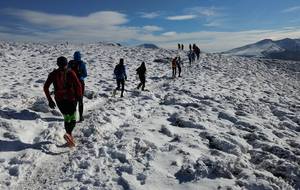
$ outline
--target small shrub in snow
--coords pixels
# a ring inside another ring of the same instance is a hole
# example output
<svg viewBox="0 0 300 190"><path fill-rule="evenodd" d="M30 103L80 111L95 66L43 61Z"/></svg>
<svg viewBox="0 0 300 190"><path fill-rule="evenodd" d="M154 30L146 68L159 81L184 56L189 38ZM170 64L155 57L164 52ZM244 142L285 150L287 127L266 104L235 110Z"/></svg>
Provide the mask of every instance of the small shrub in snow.
<svg viewBox="0 0 300 190"><path fill-rule="evenodd" d="M215 149L228 153L233 154L237 156L239 156L241 155L241 151L240 147L235 144L232 143L228 141L221 137L215 136L217 137L212 136L208 136L206 137L209 141L209 147L213 149Z"/></svg>
<svg viewBox="0 0 300 190"><path fill-rule="evenodd" d="M237 119L233 116L228 113L223 112L219 112L218 117L220 119L224 119L229 121L233 123L236 123L237 121Z"/></svg>
<svg viewBox="0 0 300 190"><path fill-rule="evenodd" d="M116 159L120 161L122 163L128 163L128 158L129 154L128 156L127 154L117 150L109 150L108 152L111 156L112 159Z"/></svg>
<svg viewBox="0 0 300 190"><path fill-rule="evenodd" d="M9 123L5 121L1 121L0 119L0 128L3 130L11 131L12 129L12 125Z"/></svg>
<svg viewBox="0 0 300 190"><path fill-rule="evenodd" d="M85 90L84 95L86 98L91 99L97 98L97 93L91 90Z"/></svg>
<svg viewBox="0 0 300 190"><path fill-rule="evenodd" d="M161 58L159 59L154 59L153 62L160 63L168 63L172 60L169 58Z"/></svg>
<svg viewBox="0 0 300 190"><path fill-rule="evenodd" d="M168 137L172 137L173 135L171 131L164 125L163 124L159 132L161 132L163 134L167 135Z"/></svg>
<svg viewBox="0 0 300 190"><path fill-rule="evenodd" d="M13 140L15 140L19 138L14 134L11 132L5 132L4 134L3 132L3 137L6 138Z"/></svg>
<svg viewBox="0 0 300 190"><path fill-rule="evenodd" d="M18 177L20 173L19 168L19 166L14 166L10 168L9 171L9 175Z"/></svg>
<svg viewBox="0 0 300 190"><path fill-rule="evenodd" d="M116 170L116 172L120 175L124 172L128 173L129 174L133 174L133 166L127 163L126 163L122 164L122 165L117 167Z"/></svg>
<svg viewBox="0 0 300 190"><path fill-rule="evenodd" d="M50 112L50 107L49 109L48 103L46 99L47 98L37 98L36 100L29 109L30 109L37 112L48 113Z"/></svg>
<svg viewBox="0 0 300 190"><path fill-rule="evenodd" d="M173 95L169 93L166 95L165 94L163 101L162 100L161 104L166 105L175 105L177 100L174 96L175 95Z"/></svg>
<svg viewBox="0 0 300 190"><path fill-rule="evenodd" d="M200 180L202 178L208 178L212 179L219 178L233 179L233 176L228 166L225 162L221 161L213 161L209 159L202 160L198 159L195 163L192 163L184 164L179 171L175 173L175 176L178 181L179 179L179 183L183 183L187 182Z"/></svg>
<svg viewBox="0 0 300 190"><path fill-rule="evenodd" d="M168 120L170 121L172 125L184 128L190 128L201 129L205 129L205 127L201 124L198 123L198 118L195 117L197 116L191 115L187 115L189 116L183 115L182 116L177 113L173 113Z"/></svg>
<svg viewBox="0 0 300 190"><path fill-rule="evenodd" d="M124 190L130 190L130 186L128 181L124 178L121 176L120 176L117 181L118 184L122 186Z"/></svg>

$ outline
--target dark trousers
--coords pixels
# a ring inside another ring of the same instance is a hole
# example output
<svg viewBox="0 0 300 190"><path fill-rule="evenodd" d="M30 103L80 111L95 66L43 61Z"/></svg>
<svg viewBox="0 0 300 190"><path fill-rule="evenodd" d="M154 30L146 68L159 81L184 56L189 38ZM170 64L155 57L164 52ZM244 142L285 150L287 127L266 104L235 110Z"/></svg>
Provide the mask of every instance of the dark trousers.
<svg viewBox="0 0 300 190"><path fill-rule="evenodd" d="M121 92L121 97L123 97L124 88L125 84L125 79L117 79L117 86L116 90L120 90L120 86L122 85Z"/></svg>
<svg viewBox="0 0 300 190"><path fill-rule="evenodd" d="M178 74L179 78L181 75L181 68L182 67L178 66L178 72L179 76Z"/></svg>
<svg viewBox="0 0 300 190"><path fill-rule="evenodd" d="M176 67L172 67L172 76L175 77L176 77Z"/></svg>
<svg viewBox="0 0 300 190"><path fill-rule="evenodd" d="M61 113L63 114L64 118L64 124L66 132L67 133L71 135L72 135L72 132L76 124L76 112L77 102L75 101L61 100L63 101L56 101L58 107Z"/></svg>
<svg viewBox="0 0 300 190"><path fill-rule="evenodd" d="M83 103L83 96L78 100L79 106L79 112L80 120L82 120L83 114L83 106L84 108ZM82 95L84 95L85 88L85 84L83 80L80 80L82 89Z"/></svg>
<svg viewBox="0 0 300 190"><path fill-rule="evenodd" d="M140 75L139 77L140 81L140 82L137 88L138 90L142 85L142 89L143 91L145 87L145 83L146 81L145 76Z"/></svg>

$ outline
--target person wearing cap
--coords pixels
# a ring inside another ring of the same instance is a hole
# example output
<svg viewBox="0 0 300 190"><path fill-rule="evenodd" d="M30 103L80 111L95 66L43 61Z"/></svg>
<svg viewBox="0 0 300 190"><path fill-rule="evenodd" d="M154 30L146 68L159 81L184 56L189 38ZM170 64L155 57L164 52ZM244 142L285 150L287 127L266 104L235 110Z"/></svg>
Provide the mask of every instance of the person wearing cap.
<svg viewBox="0 0 300 190"><path fill-rule="evenodd" d="M86 63L81 59L81 55L80 51L75 51L73 56L74 60L70 61L70 62L74 64L68 66L68 67L73 69L75 72L81 84L82 91L82 95L84 95L85 88L85 84L84 80L87 76L87 74ZM84 120L83 115L83 108L84 110L83 101L83 96L78 99L79 107L79 121L81 122Z"/></svg>
<svg viewBox="0 0 300 190"><path fill-rule="evenodd" d="M58 68L51 72L48 77L44 85L44 92L47 98L49 105L50 109L55 109L56 104L64 118L64 126L67 133L63 136L67 142L69 146L75 146L72 134L73 129L75 128L76 122L76 109L78 98L82 97L82 93L81 84L74 71L67 68L68 62L66 58L62 56L57 59L57 64ZM55 103L53 100L49 92L49 88L52 83L54 87L54 95Z"/></svg>

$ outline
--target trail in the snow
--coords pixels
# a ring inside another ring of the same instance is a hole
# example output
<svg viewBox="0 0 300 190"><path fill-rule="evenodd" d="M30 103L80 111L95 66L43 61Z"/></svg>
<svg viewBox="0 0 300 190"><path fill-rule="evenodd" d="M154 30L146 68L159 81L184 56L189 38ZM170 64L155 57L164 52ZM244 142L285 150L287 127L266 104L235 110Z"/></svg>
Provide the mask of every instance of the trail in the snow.
<svg viewBox="0 0 300 190"><path fill-rule="evenodd" d="M26 69L20 73L21 79L5 80L8 76L4 73L0 73L3 79L0 103L1 107L0 114L1 134L0 185L1 189L155 189L246 189L296 189L300 187L299 166L299 127L300 123L299 74L292 64L281 62L274 63L269 61L226 56L215 54L202 54L199 61L189 67L184 52L130 48L99 44L83 46L89 72L85 97L85 121L78 124L74 132L78 147L72 150L64 146L63 135L64 131L60 113L49 109L41 90L42 85L47 75L55 66L49 66L49 62L62 53L70 56L78 47L74 45L51 46L38 44L38 53L29 45L6 45L13 48L14 53L1 58L12 65L4 66L5 72L14 73L20 66ZM129 75L124 98L112 97L112 92L116 85L112 75L113 68L121 57L125 58ZM143 60L147 63L147 76L146 91L135 90L138 82L135 78L135 70ZM170 58L179 54L184 59L182 78L171 79ZM17 61L23 54L17 50L23 49L32 56L31 61L24 54L23 61Z"/></svg>

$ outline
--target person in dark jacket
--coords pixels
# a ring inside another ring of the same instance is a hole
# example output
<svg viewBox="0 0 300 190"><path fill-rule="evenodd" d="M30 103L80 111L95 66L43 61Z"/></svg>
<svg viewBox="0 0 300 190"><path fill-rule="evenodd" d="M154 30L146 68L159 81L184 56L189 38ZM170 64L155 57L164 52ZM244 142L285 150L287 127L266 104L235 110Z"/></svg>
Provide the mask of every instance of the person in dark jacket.
<svg viewBox="0 0 300 190"><path fill-rule="evenodd" d="M181 68L182 62L180 56L178 56L177 59L176 63L178 70L178 77L181 77Z"/></svg>
<svg viewBox="0 0 300 190"><path fill-rule="evenodd" d="M75 144L72 136L72 132L76 124L76 112L77 102L80 97L82 97L82 91L81 84L78 79L74 71L67 68L68 60L64 57L59 57L57 60L58 69L56 69L50 73L44 85L44 91L49 103L49 107L54 110L57 104L57 106L62 114L63 114L66 133L64 137L67 142L69 146L75 146ZM55 103L50 95L49 88L52 83L54 87L54 95Z"/></svg>
<svg viewBox="0 0 300 190"><path fill-rule="evenodd" d="M175 57L172 61L172 66L171 64L172 70L172 77L175 78L176 76L176 72L177 62L176 64L177 60L177 57Z"/></svg>
<svg viewBox="0 0 300 190"><path fill-rule="evenodd" d="M84 95L85 88L85 84L84 80L87 76L86 62L85 64L85 62L81 60L81 55L80 51L76 51L73 56L74 60L70 61L70 63L68 67L73 69L75 72L77 76L80 81L82 89L82 95ZM83 115L83 111L84 107L83 102L83 96L78 99L79 107L79 121L83 121L84 120Z"/></svg>
<svg viewBox="0 0 300 190"><path fill-rule="evenodd" d="M188 56L189 61L189 65L191 65L195 60L195 53L191 50L190 50L187 56Z"/></svg>
<svg viewBox="0 0 300 190"><path fill-rule="evenodd" d="M193 50L196 55L197 59L198 61L200 57L200 48L196 45L194 43L193 48Z"/></svg>
<svg viewBox="0 0 300 190"><path fill-rule="evenodd" d="M139 86L138 84L137 88L138 90L141 86L142 91L144 91L146 79L146 67L144 62L142 62L142 63L136 70L140 80Z"/></svg>
<svg viewBox="0 0 300 190"><path fill-rule="evenodd" d="M117 85L117 89L116 87L115 91L117 90L120 90L120 85L122 85L121 92L121 97L123 97L125 82L125 80L127 80L126 70L124 64L124 60L122 57L119 62L119 64L117 64L114 70L114 73L116 77ZM113 93L115 94L115 92Z"/></svg>

